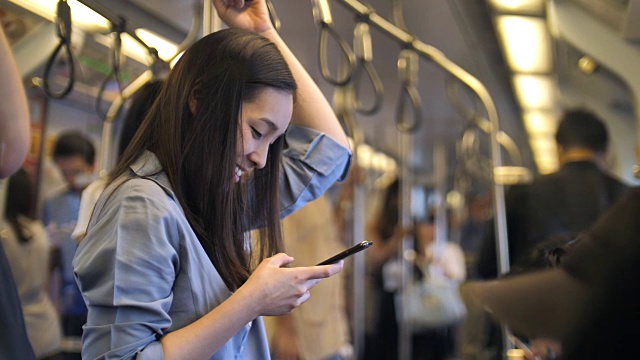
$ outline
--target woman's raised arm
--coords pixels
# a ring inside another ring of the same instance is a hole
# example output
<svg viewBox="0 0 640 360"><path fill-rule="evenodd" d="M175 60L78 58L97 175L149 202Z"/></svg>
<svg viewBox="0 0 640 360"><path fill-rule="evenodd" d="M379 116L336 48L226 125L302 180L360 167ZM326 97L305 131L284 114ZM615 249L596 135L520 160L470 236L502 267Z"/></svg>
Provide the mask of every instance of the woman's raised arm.
<svg viewBox="0 0 640 360"><path fill-rule="evenodd" d="M297 125L317 130L326 134L346 148L350 147L347 137L327 99L299 61L273 27L269 17L268 11L264 0L247 1L243 0L215 0L214 4L220 17L229 27L240 28L261 34L275 43L287 62L297 83L298 87L296 102L294 106L292 122Z"/></svg>

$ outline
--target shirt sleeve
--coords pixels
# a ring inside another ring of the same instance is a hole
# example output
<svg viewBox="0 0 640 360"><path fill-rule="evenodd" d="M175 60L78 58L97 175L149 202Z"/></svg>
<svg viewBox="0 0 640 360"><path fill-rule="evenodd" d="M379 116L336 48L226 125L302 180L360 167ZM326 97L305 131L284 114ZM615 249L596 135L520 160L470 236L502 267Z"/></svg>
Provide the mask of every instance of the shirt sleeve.
<svg viewBox="0 0 640 360"><path fill-rule="evenodd" d="M286 148L283 153L280 181L281 207L281 218L285 217L309 202L319 197L337 181L342 181L347 175L351 160L351 151L341 145L325 134L312 129L291 125L286 135Z"/></svg>
<svg viewBox="0 0 640 360"><path fill-rule="evenodd" d="M135 182L144 180L131 180L116 191L127 191L126 196L115 196L106 203L101 214L80 246L74 260L74 274L89 310L83 336L83 358L99 359L161 359L163 355L159 340L171 326L170 309L173 297L173 286L179 265L176 226L168 206L167 196L158 186L146 184L130 185Z"/></svg>

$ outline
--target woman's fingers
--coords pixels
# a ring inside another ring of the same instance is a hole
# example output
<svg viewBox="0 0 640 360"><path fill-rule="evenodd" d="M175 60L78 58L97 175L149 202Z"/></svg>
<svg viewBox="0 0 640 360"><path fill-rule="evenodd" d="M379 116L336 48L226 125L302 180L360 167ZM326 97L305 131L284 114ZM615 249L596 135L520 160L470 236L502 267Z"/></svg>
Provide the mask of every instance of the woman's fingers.
<svg viewBox="0 0 640 360"><path fill-rule="evenodd" d="M245 2L244 0L216 0L216 2L225 4L225 5L229 7L233 7L239 9L243 7Z"/></svg>
<svg viewBox="0 0 640 360"><path fill-rule="evenodd" d="M309 281L310 280L319 280L330 277L338 273L342 270L344 262L341 260L335 264L315 266L295 268L297 270L301 271L301 279Z"/></svg>
<svg viewBox="0 0 640 360"><path fill-rule="evenodd" d="M279 253L263 261L245 284L245 288L256 292L255 296L261 309L259 313L263 315L279 315L286 314L311 298L309 290L316 286L321 280L329 277L341 271L343 267L343 261L331 265L283 268L284 266L293 262L293 258L283 253Z"/></svg>
<svg viewBox="0 0 640 360"><path fill-rule="evenodd" d="M287 255L287 254L283 253L279 253L267 259L271 265L278 267L282 267L287 265L293 262L294 258Z"/></svg>

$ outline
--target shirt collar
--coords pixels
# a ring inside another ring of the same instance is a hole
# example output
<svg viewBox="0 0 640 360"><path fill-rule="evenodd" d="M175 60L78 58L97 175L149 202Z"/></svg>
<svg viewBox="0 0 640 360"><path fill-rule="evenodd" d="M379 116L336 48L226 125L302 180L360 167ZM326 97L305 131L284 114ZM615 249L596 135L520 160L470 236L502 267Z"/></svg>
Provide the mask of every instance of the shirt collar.
<svg viewBox="0 0 640 360"><path fill-rule="evenodd" d="M137 176L149 179L156 182L159 186L163 188L168 195L175 199L174 193L168 178L162 167L160 162L155 154L149 151L145 150L130 167L130 168Z"/></svg>

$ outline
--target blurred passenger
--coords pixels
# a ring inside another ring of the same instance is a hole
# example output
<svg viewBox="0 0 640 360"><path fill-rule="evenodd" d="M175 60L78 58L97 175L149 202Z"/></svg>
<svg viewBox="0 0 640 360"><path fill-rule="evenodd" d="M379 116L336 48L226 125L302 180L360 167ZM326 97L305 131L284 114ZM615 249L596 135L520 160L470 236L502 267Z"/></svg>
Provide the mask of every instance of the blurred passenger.
<svg viewBox="0 0 640 360"><path fill-rule="evenodd" d="M561 167L557 172L539 177L531 185L513 186L507 194L506 201L509 258L512 264L527 254L540 242L556 235L578 233L588 227L618 199L627 191L627 186L604 170L602 165L606 156L609 139L606 126L594 113L580 109L573 109L565 112L561 120L556 133L559 160ZM497 277L497 266L494 234L492 230L485 240L478 265L479 275L484 279Z"/></svg>
<svg viewBox="0 0 640 360"><path fill-rule="evenodd" d="M551 238L542 242L536 246L530 254L518 261L504 277L509 277L536 272L560 266L577 243L576 237L568 234L563 234ZM524 340L525 359L552 360L562 356L561 343L561 339L556 339L541 337L533 337L519 336L520 338L516 340L516 347Z"/></svg>
<svg viewBox="0 0 640 360"><path fill-rule="evenodd" d="M461 292L466 295L464 299L467 307L467 317L461 326L458 342L458 354L461 360L473 360L502 358L501 351L501 346L497 344L501 339L501 330L498 324L489 317L483 304L468 296L468 292ZM560 266L564 259L575 245L577 241L573 235L564 234L555 236L540 243L528 254L520 259L512 266L510 271L502 277L504 279ZM514 338L516 346L525 350L525 359L534 359L537 355L540 359L551 359L560 354L560 340L541 337L526 337L522 339Z"/></svg>
<svg viewBox="0 0 640 360"><path fill-rule="evenodd" d="M467 283L461 288L464 295L487 309L497 320L514 330L527 336L562 339L562 360L600 359L626 359L637 358L637 349L634 345L638 338L640 323L640 244L640 188L633 188L591 227L580 235L578 242L567 257L561 261L560 267L535 273L515 276L493 281Z"/></svg>
<svg viewBox="0 0 640 360"><path fill-rule="evenodd" d="M86 321L87 309L81 294L75 282L72 265L72 261L77 248L77 244L70 236L77 222L79 211L81 193L93 179L93 175L95 156L95 149L93 143L85 136L72 130L59 135L54 146L53 159L60 170L67 184L66 188L46 199L43 206L42 217L53 245L54 254L52 267L59 283L59 287L54 295L59 299L64 335L70 339L79 341L82 334L82 327Z"/></svg>
<svg viewBox="0 0 640 360"><path fill-rule="evenodd" d="M272 318L275 329L272 342L272 352L275 360L287 360L291 359L310 360L330 359L334 360L351 359L353 351L350 341L346 307L344 276L340 273L320 283L311 291L312 297L297 309L289 314ZM293 266L306 266L316 264L346 249L341 242L331 203L327 194L308 204L282 221L283 238L286 252L295 259Z"/></svg>
<svg viewBox="0 0 640 360"><path fill-rule="evenodd" d="M591 292L582 312L563 338L563 359L569 360L580 359L629 359L638 357L638 351L635 345L640 334L640 260L640 192L640 188L634 187L584 235L561 266L571 277L586 285Z"/></svg>
<svg viewBox="0 0 640 360"><path fill-rule="evenodd" d="M152 81L143 85L134 94L130 105L124 118L118 142L118 146L117 159L119 159L131 141L149 109L155 100L159 91L162 81ZM99 178L91 183L82 191L77 222L71 236L75 241L80 242L85 236L88 225L94 206L107 183L107 178Z"/></svg>
<svg viewBox="0 0 640 360"><path fill-rule="evenodd" d="M489 224L488 222L491 217L492 211L492 200L489 191L486 191L471 194L467 197L466 206L466 216L460 230L460 245L465 255L465 260L467 267L467 278L476 278L476 273L478 258L483 244L483 240Z"/></svg>
<svg viewBox="0 0 640 360"><path fill-rule="evenodd" d="M0 179L10 176L19 169L25 159L29 147L30 137L29 127L30 119L26 96L17 66L2 26L0 26L0 72L3 76L0 86L0 116ZM5 329L0 336L0 360L9 359L34 359L34 354L28 339L26 331L18 294L3 247L0 245L0 286L2 290L2 296L0 296L0 328ZM1 180L0 186L4 186Z"/></svg>
<svg viewBox="0 0 640 360"><path fill-rule="evenodd" d="M434 216L432 215L425 221L416 222L415 233L415 239L418 252L416 259L416 263L421 271L423 277L427 277L426 281L453 283L458 284L464 281L466 277L466 270L464 254L460 246L456 243L449 241L436 245ZM430 329L414 330L413 347L413 358L423 360L442 360L451 358L454 354L457 328L459 321Z"/></svg>
<svg viewBox="0 0 640 360"><path fill-rule="evenodd" d="M395 294L398 285L396 279L388 279L386 288L383 273L394 273L394 271L384 271L385 266L395 266L391 260L396 259L403 239L409 230L404 228L399 222L400 180L397 179L384 189L383 200L376 215L368 222L366 230L366 238L374 243L365 253L367 271L366 298L366 310L367 314L366 335L363 359L377 359L386 360L398 358L398 324L396 319ZM396 284L391 286L390 282Z"/></svg>
<svg viewBox="0 0 640 360"><path fill-rule="evenodd" d="M29 339L37 359L61 359L61 327L58 314L46 291L46 286L49 273L50 245L44 228L41 222L33 219L30 215L32 211L33 201L33 187L29 174L21 169L9 179L6 207L0 234L0 239L6 253L17 286ZM2 331L9 332L15 329L6 329Z"/></svg>

